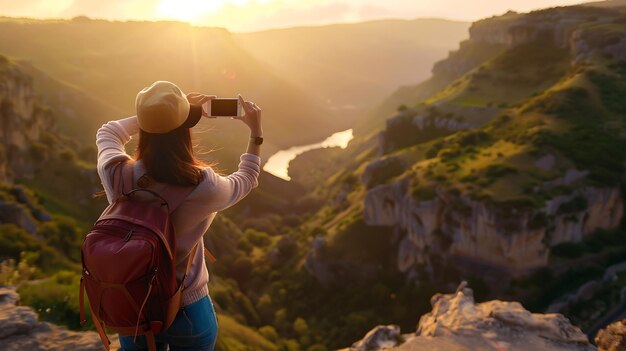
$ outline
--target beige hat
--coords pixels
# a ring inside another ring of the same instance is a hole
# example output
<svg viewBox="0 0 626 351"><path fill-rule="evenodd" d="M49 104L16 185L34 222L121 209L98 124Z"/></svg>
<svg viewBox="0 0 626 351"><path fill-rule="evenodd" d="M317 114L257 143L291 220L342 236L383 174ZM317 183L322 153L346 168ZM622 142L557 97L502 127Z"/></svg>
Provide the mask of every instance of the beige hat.
<svg viewBox="0 0 626 351"><path fill-rule="evenodd" d="M181 126L187 121L190 111L190 104L185 95L179 87L172 83L167 81L157 81L150 86L145 88L138 93L136 99L136 110L139 126L144 131L150 133L167 133Z"/></svg>

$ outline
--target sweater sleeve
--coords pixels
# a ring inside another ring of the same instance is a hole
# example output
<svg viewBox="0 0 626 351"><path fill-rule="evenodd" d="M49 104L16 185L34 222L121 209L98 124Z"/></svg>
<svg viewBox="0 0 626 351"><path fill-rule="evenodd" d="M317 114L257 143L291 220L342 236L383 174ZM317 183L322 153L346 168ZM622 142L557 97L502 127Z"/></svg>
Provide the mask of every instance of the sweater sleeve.
<svg viewBox="0 0 626 351"><path fill-rule="evenodd" d="M131 159L124 149L124 145L128 143L133 135L139 133L139 128L136 116L131 117L115 121L111 121L103 125L96 133L96 143L98 151L97 170L108 199L110 204L113 199L113 179L114 167L121 162Z"/></svg>
<svg viewBox="0 0 626 351"><path fill-rule="evenodd" d="M250 191L258 186L258 179L260 172L260 168L261 160L259 156L248 153L243 153L240 158L240 162L237 171L227 176L222 176L217 174L210 168L206 168L207 178L210 188L209 195L209 212L217 212L223 210L232 206L245 197Z"/></svg>

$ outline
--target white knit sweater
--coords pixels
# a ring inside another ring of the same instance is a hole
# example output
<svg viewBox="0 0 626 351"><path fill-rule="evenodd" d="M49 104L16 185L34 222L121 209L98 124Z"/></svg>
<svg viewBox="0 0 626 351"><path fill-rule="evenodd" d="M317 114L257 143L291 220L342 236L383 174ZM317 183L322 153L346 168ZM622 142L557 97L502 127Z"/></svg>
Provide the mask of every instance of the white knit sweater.
<svg viewBox="0 0 626 351"><path fill-rule="evenodd" d="M218 175L209 167L203 170L204 175L203 180L172 215L172 219L176 233L177 243L177 275L180 280L185 273L186 263L190 252L194 245L198 244L195 258L186 281L186 286L183 295L183 304L187 305L197 301L208 294L207 284L209 279L208 271L204 262L204 249L202 237L209 227L217 212L225 209L233 205L243 198L254 188L258 186L258 178L260 171L260 157L254 154L244 153L240 158L239 166L237 171L227 176ZM120 120L108 122L99 129L96 136L96 142L98 150L98 160L97 169L109 202L113 199L113 192L112 165L131 158L125 151L124 145L130 141L132 136L140 132L136 116ZM135 188L137 180L146 172L140 161L135 164L134 173ZM157 184L149 187L158 191L165 184Z"/></svg>

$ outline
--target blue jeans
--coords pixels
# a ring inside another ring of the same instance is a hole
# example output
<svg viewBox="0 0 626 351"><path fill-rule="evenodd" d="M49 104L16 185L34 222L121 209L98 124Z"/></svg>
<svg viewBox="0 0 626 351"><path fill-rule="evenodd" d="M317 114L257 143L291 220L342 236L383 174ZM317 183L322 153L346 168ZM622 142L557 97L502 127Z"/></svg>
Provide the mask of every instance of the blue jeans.
<svg viewBox="0 0 626 351"><path fill-rule="evenodd" d="M166 350L165 346L169 345L169 351L187 350L202 351L213 351L216 341L218 328L216 315L211 298L207 296L192 304L182 307L179 311L172 325L164 332L155 335L158 350ZM133 340L134 336L119 336L121 346L123 351L129 351L148 350L147 344L145 336L137 336L136 343Z"/></svg>

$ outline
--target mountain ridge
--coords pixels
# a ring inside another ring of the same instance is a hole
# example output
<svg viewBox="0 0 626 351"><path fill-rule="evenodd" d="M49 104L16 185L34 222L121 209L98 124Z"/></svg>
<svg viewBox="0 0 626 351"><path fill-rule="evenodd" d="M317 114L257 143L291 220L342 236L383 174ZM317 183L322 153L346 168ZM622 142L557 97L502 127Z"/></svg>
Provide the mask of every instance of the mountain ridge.
<svg viewBox="0 0 626 351"><path fill-rule="evenodd" d="M466 36L468 23L434 19L417 19L413 20L382 20L357 23L320 26L308 26L241 34L235 34L236 38L262 60L276 69L284 72L296 84L311 85L313 91L332 103L336 108L345 113L357 113L345 107L360 111L368 109L376 103L379 96L390 94L398 85L426 78L428 67L448 52L460 40ZM306 67L315 67L311 72L307 72ZM369 85L368 89L364 89L363 85Z"/></svg>

